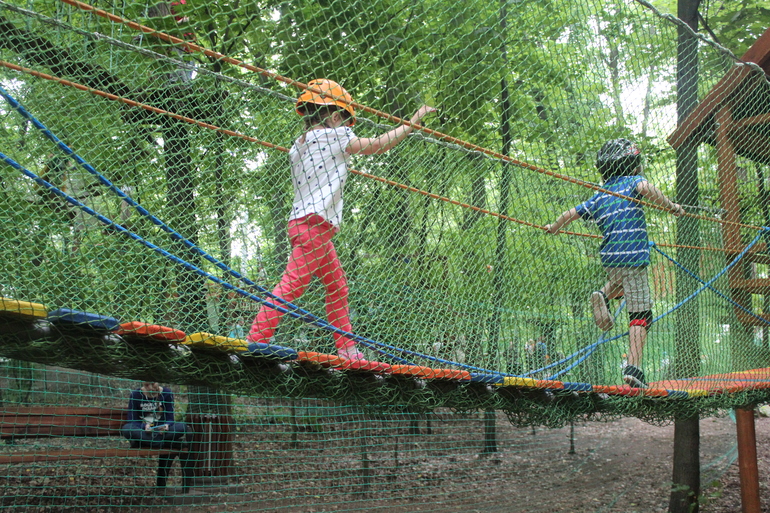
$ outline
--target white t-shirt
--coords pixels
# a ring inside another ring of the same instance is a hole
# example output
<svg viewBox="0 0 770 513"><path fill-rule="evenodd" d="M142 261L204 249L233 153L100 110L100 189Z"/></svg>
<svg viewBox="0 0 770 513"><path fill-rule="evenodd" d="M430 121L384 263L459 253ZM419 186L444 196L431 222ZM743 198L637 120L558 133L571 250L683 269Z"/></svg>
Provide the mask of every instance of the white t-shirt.
<svg viewBox="0 0 770 513"><path fill-rule="evenodd" d="M289 152L292 174L292 182L294 190L294 199L289 221L312 214L320 215L337 228L342 224L343 198L343 188L348 176L348 164L349 154L344 151L356 136L349 127L339 127L334 129L327 128L308 131L304 136L304 142L300 142L302 137L296 140Z"/></svg>

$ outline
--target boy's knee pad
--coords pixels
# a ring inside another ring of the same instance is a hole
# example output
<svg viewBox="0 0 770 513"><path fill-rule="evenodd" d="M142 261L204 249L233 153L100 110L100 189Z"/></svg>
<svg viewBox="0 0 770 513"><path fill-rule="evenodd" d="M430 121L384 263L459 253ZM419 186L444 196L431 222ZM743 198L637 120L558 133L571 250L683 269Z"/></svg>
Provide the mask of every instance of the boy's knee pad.
<svg viewBox="0 0 770 513"><path fill-rule="evenodd" d="M652 324L653 318L651 310L648 310L640 312L629 312L629 326L643 326L648 332Z"/></svg>

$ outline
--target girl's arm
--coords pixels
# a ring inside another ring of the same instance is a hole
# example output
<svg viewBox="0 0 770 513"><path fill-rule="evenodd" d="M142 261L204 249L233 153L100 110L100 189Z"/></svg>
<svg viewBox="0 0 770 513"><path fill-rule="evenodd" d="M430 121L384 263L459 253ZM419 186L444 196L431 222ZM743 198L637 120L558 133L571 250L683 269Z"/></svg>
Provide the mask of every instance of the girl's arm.
<svg viewBox="0 0 770 513"><path fill-rule="evenodd" d="M567 211L566 211L560 215L554 223L545 226L546 231L551 234L557 234L561 228L567 225L576 220L580 217L575 207Z"/></svg>
<svg viewBox="0 0 770 513"><path fill-rule="evenodd" d="M413 131L412 126L402 125L376 138L358 138L350 142L346 149L349 154L362 154L367 155L383 153L394 147L402 141L407 135ZM434 107L423 106L410 118L410 123L417 124L426 115L437 110Z"/></svg>

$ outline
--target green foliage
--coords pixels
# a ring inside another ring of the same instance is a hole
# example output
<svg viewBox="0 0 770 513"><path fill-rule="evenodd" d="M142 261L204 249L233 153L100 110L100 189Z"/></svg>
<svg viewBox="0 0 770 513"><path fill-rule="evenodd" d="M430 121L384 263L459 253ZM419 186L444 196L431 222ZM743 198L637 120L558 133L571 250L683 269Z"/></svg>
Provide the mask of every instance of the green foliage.
<svg viewBox="0 0 770 513"><path fill-rule="evenodd" d="M676 28L636 2L445 2L292 0L284 2L189 2L169 10L133 1L114 7L113 13L302 83L321 76L340 81L360 104L407 119L423 102L438 106L438 114L425 122L433 129L497 153L506 149L521 165L508 165L454 144L414 136L384 155L352 158L352 168L398 183L401 187L353 175L346 186L344 222L335 242L348 276L355 329L377 341L429 353L450 339L454 358L494 369L516 369L525 340L546 335L551 351L567 355L597 340L585 299L603 283L595 226L580 222L570 228L586 236L549 236L538 228L594 194L582 181L597 183L594 152L607 138L635 138L645 152L645 176L674 198L676 158L666 139L676 124ZM36 116L103 175L140 202L141 206L227 265L270 290L280 277L287 257L286 221L293 199L286 155L255 140L288 148L301 131L294 105L297 88L198 52L184 53L178 46L52 0L34 3L36 11L60 24L4 9L2 15L28 38L27 48L0 42L4 58L207 124L194 125L4 68L0 80ZM256 309L138 243L99 224L4 166L2 170L3 213L0 223L3 238L0 285L5 295L193 329L223 331L240 315L251 317ZM55 185L154 244L226 280L235 281L128 206L76 164L50 176ZM5 109L0 128L3 151L34 172L44 175L59 150L16 114ZM707 23L730 49L742 49L757 37L766 12L761 2L706 5ZM704 362L717 369L724 323L730 323L730 309L711 297L701 303ZM563 379L593 376L615 383L626 342L621 337ZM742 160L741 207L747 222L766 225L766 212L755 183L764 169ZM332 350L329 334L287 319L279 330L280 340L299 349ZM700 207L719 212L716 154L706 146L700 154ZM676 304L673 265L654 255L653 285L657 314ZM708 45L700 45L701 95L720 79L731 61ZM677 224L667 213L648 208L650 239L665 246L675 243ZM651 335L653 367L674 349L674 330L665 320L660 334ZM359 108L356 135L375 138L391 127L385 120ZM322 287L315 283L297 304L321 316L324 311ZM704 250L699 275L710 277L725 265L720 253ZM702 222L699 235L707 247L720 247L720 229L714 222ZM463 208L434 196L509 216L514 222ZM196 67L195 78L185 83L179 59ZM46 43L58 51L40 54L29 50ZM574 177L576 184L550 175ZM655 2L664 12L672 3ZM211 127L242 134L237 138Z"/></svg>

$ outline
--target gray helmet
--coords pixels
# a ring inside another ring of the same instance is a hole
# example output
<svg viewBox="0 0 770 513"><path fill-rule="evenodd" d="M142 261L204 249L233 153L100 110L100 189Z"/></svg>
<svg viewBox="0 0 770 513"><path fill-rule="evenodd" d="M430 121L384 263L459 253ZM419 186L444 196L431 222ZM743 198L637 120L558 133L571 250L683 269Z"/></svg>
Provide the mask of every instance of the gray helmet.
<svg viewBox="0 0 770 513"><path fill-rule="evenodd" d="M638 147L628 139L620 138L606 142L598 152L597 155L596 166L605 179L615 176L621 176L629 174L641 165L641 153Z"/></svg>

